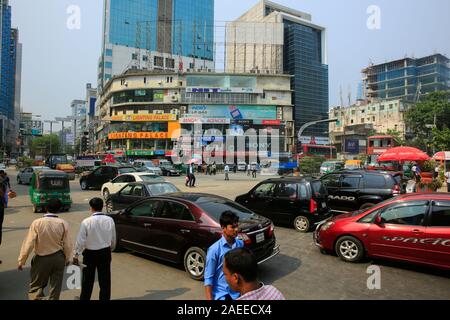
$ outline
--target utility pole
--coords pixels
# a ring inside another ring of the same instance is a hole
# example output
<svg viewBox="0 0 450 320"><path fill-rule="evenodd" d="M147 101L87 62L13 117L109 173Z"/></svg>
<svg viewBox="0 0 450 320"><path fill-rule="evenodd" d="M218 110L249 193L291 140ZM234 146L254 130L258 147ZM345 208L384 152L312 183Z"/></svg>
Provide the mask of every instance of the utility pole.
<svg viewBox="0 0 450 320"><path fill-rule="evenodd" d="M51 137L53 133L52 127L53 125L53 123L58 123L58 121L52 120L47 120L43 121L46 123L50 123L50 140L49 145L50 143L49 150L50 148L49 152L51 155L52 151L52 144Z"/></svg>

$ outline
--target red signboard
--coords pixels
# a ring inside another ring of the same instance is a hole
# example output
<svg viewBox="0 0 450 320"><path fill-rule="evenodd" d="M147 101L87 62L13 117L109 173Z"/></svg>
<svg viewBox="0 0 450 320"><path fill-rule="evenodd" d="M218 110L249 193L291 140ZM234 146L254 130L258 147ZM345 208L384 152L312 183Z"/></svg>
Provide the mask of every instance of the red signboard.
<svg viewBox="0 0 450 320"><path fill-rule="evenodd" d="M281 123L281 121L279 120L263 120L262 123L262 125L280 125Z"/></svg>

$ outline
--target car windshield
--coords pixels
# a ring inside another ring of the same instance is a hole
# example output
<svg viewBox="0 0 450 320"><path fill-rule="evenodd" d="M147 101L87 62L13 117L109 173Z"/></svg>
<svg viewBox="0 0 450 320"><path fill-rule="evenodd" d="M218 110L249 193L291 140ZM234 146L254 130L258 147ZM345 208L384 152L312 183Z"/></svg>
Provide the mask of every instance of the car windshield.
<svg viewBox="0 0 450 320"><path fill-rule="evenodd" d="M145 182L149 182L159 179L161 179L161 177L157 175L140 175L139 178L143 179L141 180Z"/></svg>
<svg viewBox="0 0 450 320"><path fill-rule="evenodd" d="M136 169L131 167L126 167L128 168L119 168L118 170L119 174L132 173L137 171Z"/></svg>
<svg viewBox="0 0 450 320"><path fill-rule="evenodd" d="M155 166L152 162L148 161L149 162L144 162L144 166L150 168L156 167Z"/></svg>
<svg viewBox="0 0 450 320"><path fill-rule="evenodd" d="M180 191L179 189L172 184L168 183L160 183L158 184L151 184L147 185L148 190L150 191L151 195L160 195L170 193L175 193Z"/></svg>
<svg viewBox="0 0 450 320"><path fill-rule="evenodd" d="M204 201L196 203L201 209L208 213L208 215L212 218L217 222L220 223L220 217L223 212L228 211L232 211L238 216L240 220L248 220L256 217L256 214L249 210L234 202L224 199L209 198L208 201Z"/></svg>

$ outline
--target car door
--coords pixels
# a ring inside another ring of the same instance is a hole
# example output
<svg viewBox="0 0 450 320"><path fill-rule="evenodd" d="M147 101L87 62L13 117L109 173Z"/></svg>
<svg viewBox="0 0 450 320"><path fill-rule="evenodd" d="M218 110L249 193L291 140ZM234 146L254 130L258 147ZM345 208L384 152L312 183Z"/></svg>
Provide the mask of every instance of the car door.
<svg viewBox="0 0 450 320"><path fill-rule="evenodd" d="M340 176L342 175L336 174L329 174L321 178L321 180L328 192L328 199L329 197L328 205L334 210L338 210L340 209L339 205L340 205L338 198L337 193L340 188Z"/></svg>
<svg viewBox="0 0 450 320"><path fill-rule="evenodd" d="M273 201L269 205L269 209L267 209L271 211L271 219L278 223L291 223L294 219L296 217L301 214L301 206L298 200L298 189L297 183L293 182L281 182L277 184Z"/></svg>
<svg viewBox="0 0 450 320"><path fill-rule="evenodd" d="M403 202L398 202L380 210L381 224L374 223L370 226L369 233L369 243L371 255L376 256L385 257L415 261L427 261L427 246L423 241L426 236L426 227L424 226L425 218L429 210L429 201L405 201Z"/></svg>
<svg viewBox="0 0 450 320"><path fill-rule="evenodd" d="M256 187L252 192L250 192L243 204L246 207L256 213L271 219L273 215L271 210L273 201L274 200L275 192L277 185L275 182L265 182Z"/></svg>
<svg viewBox="0 0 450 320"><path fill-rule="evenodd" d="M156 243L160 256L168 260L177 261L181 254L183 249L189 244L195 245L196 229L196 222L188 206L180 202L165 199L161 208L152 220L152 230L157 236Z"/></svg>
<svg viewBox="0 0 450 320"><path fill-rule="evenodd" d="M134 185L130 184L128 185L127 185L123 188L116 194L112 197L114 204L114 209L117 210L121 210L126 208L130 206L130 205L134 203L134 195L133 193L134 189Z"/></svg>
<svg viewBox="0 0 450 320"><path fill-rule="evenodd" d="M361 190L362 176L360 175L341 175L341 187L337 190L335 200L336 198L337 206L343 211L352 211L359 210L358 199L361 194Z"/></svg>
<svg viewBox="0 0 450 320"><path fill-rule="evenodd" d="M157 235L152 231L152 218L160 208L161 202L157 200L148 200L137 205L123 212L119 217L117 221L117 237L123 247L138 251L147 254L158 256L159 251L155 249L156 239Z"/></svg>
<svg viewBox="0 0 450 320"><path fill-rule="evenodd" d="M34 169L32 168L27 168L24 172L24 174L23 183L27 184L31 184L31 179L33 175L34 171Z"/></svg>
<svg viewBox="0 0 450 320"><path fill-rule="evenodd" d="M450 268L450 201L433 201L432 211L428 220L428 225L426 229L426 233L424 242L426 242L427 252L429 258L429 262L433 264L447 268Z"/></svg>
<svg viewBox="0 0 450 320"><path fill-rule="evenodd" d="M105 167L100 167L95 170L90 174L88 175L87 179L87 183L89 187L96 188L100 187L104 184L99 182L104 180L103 174L104 176L104 171Z"/></svg>
<svg viewBox="0 0 450 320"><path fill-rule="evenodd" d="M111 194L116 193L129 183L134 182L136 182L135 181L134 177L124 174L126 175L123 175L119 176L111 181L111 183L110 188L111 188L110 192Z"/></svg>

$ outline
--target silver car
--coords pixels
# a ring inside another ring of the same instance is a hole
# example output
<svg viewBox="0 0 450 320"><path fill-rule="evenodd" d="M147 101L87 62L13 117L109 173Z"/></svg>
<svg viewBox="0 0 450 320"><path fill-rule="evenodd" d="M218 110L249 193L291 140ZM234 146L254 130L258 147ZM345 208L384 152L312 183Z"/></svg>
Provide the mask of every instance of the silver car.
<svg viewBox="0 0 450 320"><path fill-rule="evenodd" d="M38 170L50 170L50 168L49 167L41 166L36 166L32 167L29 167L21 169L20 170L17 176L17 183L20 184L30 184L33 173Z"/></svg>

